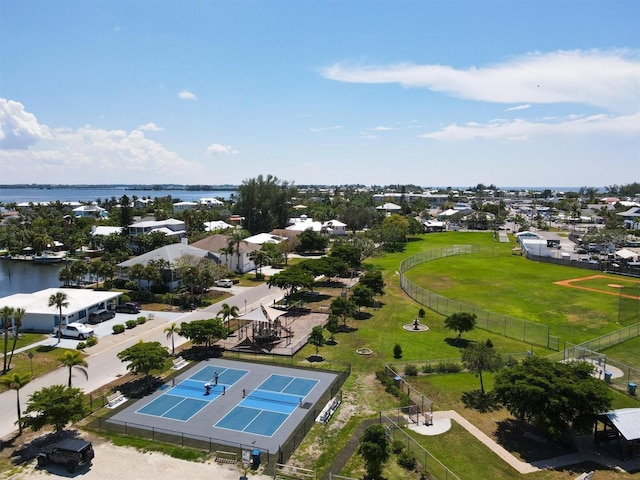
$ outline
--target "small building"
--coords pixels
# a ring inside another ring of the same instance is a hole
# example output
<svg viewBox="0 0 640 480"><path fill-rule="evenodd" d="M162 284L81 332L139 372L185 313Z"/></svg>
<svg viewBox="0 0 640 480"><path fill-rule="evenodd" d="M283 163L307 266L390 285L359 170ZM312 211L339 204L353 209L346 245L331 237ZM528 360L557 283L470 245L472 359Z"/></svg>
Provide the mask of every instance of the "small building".
<svg viewBox="0 0 640 480"><path fill-rule="evenodd" d="M625 408L603 413L597 416L597 421L594 428L594 435L596 443L604 443L624 460L634 457L640 457L640 408Z"/></svg>
<svg viewBox="0 0 640 480"><path fill-rule="evenodd" d="M73 322L86 323L90 314L97 310L107 309L111 305L116 305L121 292L96 291L85 289L51 288L28 294L21 293L2 298L1 305L13 308L21 308L25 310L25 315L22 321L21 330L35 332L51 332L53 328L61 323L66 324ZM68 307L62 307L62 319L58 308L54 306L49 306L49 298L59 292L64 293L67 297Z"/></svg>

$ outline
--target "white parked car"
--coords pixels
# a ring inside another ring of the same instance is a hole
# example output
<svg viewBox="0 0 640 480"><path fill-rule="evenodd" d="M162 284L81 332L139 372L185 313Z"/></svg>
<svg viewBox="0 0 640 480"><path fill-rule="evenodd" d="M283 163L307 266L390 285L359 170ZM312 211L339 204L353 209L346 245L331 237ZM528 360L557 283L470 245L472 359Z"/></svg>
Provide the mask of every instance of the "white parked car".
<svg viewBox="0 0 640 480"><path fill-rule="evenodd" d="M215 281L214 285L218 287L229 288L231 288L233 285L233 281L229 279L220 279L216 281Z"/></svg>
<svg viewBox="0 0 640 480"><path fill-rule="evenodd" d="M68 337L76 338L80 340L83 340L90 337L94 335L94 330L83 324L74 322L66 325L58 326L54 327L53 331L53 335L57 337L59 328L61 331L61 336Z"/></svg>

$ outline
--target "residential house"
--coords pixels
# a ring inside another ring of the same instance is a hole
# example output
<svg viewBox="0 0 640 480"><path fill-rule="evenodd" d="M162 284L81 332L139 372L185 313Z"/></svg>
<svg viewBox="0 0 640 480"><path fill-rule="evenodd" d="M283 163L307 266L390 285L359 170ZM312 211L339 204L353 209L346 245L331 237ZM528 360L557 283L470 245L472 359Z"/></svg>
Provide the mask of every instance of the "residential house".
<svg viewBox="0 0 640 480"><path fill-rule="evenodd" d="M188 210L196 210L199 204L197 202L193 202L183 201L184 202L179 202L173 203L173 213L177 213L182 212Z"/></svg>
<svg viewBox="0 0 640 480"><path fill-rule="evenodd" d="M134 237L139 234L146 234L157 231L162 232L169 236L176 236L180 238L184 237L186 234L186 229L185 222L171 218L164 220L143 220L129 225L128 230L130 237Z"/></svg>
<svg viewBox="0 0 640 480"><path fill-rule="evenodd" d="M89 314L95 311L108 308L109 305L115 305L122 292L114 292L96 291L85 289L50 288L40 291L26 294L22 293L4 297L2 301L3 305L12 308L21 308L25 310L25 315L22 321L21 331L44 332L51 333L53 328L61 323L65 325L72 322L84 323L88 321ZM62 308L62 317L60 317L60 310L54 306L49 306L49 298L59 292L65 293L68 306Z"/></svg>
<svg viewBox="0 0 640 480"><path fill-rule="evenodd" d="M140 264L146 267L150 261L164 261L167 267L161 271L162 280L169 291L173 291L180 287L182 282L176 270L177 259L185 255L191 255L200 258L207 258L218 264L222 263L220 256L213 252L182 243L177 243L164 246L159 248L118 264L120 270L118 276L122 279L129 279L127 270L136 264ZM145 287L148 286L145 280L141 280L141 286Z"/></svg>
<svg viewBox="0 0 640 480"><path fill-rule="evenodd" d="M220 262L236 273L246 273L255 269L255 263L249 258L252 252L260 249L260 245L241 240L237 246L230 236L219 234L214 234L193 243L191 246L206 250L220 257ZM228 252L231 244L232 251Z"/></svg>
<svg viewBox="0 0 640 480"><path fill-rule="evenodd" d="M73 209L72 212L76 218L107 218L108 214L107 210L97 205L91 204L93 205L82 205Z"/></svg>

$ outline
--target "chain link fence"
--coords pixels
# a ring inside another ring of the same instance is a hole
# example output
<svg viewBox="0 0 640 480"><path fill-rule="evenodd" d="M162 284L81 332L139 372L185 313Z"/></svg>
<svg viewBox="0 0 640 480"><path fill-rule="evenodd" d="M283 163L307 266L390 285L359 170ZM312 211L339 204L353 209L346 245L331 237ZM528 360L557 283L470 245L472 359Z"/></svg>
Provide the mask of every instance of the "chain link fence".
<svg viewBox="0 0 640 480"><path fill-rule="evenodd" d="M533 345L541 346L554 350L559 350L560 342L558 338L550 335L550 327L545 325L505 315L492 312L461 302L449 299L426 289L414 283L405 277L404 273L415 266L422 263L451 256L469 254L494 254L494 249L468 245L454 245L454 246L421 252L406 259L400 265L400 281L401 287L405 293L417 302L446 317L459 312L467 312L477 315L476 327Z"/></svg>

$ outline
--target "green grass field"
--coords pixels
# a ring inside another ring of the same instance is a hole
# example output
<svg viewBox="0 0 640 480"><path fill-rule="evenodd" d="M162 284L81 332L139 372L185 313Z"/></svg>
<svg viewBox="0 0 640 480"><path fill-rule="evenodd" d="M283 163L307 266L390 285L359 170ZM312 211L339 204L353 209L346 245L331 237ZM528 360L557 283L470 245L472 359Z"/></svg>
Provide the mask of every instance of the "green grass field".
<svg viewBox="0 0 640 480"><path fill-rule="evenodd" d="M367 261L370 266L382 270L386 285L381 310L363 309L369 318L349 321L353 331L336 334L336 344L322 347L319 353L328 360L340 360L352 363L352 374L344 388L346 401L357 406L353 418L363 418L397 405L397 401L381 389L373 374L385 364L401 361L417 363L429 359L460 359L461 349L454 341L455 333L444 329L444 318L426 308L426 317L420 321L429 327L429 332L409 332L401 327L411 322L421 307L400 290L398 272L401 260L425 250L455 245L480 245L487 253L456 256L425 263L408 271L407 276L415 283L444 296L489 310L551 326L551 334L573 343L579 343L618 329L618 297L559 285L554 282L592 276L591 271L534 262L510 253L514 243L501 244L494 241L491 233L447 233L420 236L409 242L404 251L373 258ZM619 474L592 465L520 476L461 427L455 425L447 434L435 437L420 437L420 443L463 479L489 478L499 480L526 478L540 480L572 479L587 468L598 468L598 478L604 480L619 478ZM466 408L460 399L464 392L479 388L479 380L471 374L415 376L417 387L433 401L437 410L455 409L487 434L495 438L497 423L510 417L506 411L482 413ZM345 444L354 427L333 431L330 427L314 427L293 457L303 463L318 442L335 453ZM463 335L463 340L484 341L489 338L500 353L523 353L528 350L544 357L553 352L478 329ZM640 338L609 349L606 355L640 368ZM640 406L639 401L616 392L615 408ZM343 473L362 476L362 462L354 457ZM593 281L593 289L606 289L608 283L621 283L629 279L614 278ZM536 449L536 444L512 445L513 454L522 456L526 449ZM301 364L316 350L308 345L296 357ZM314 467L321 472L329 466L328 456L321 455ZM403 356L400 360L392 358L394 344L402 346ZM370 356L360 356L355 351L364 346L374 351ZM488 374L484 386L490 390L493 378Z"/></svg>

